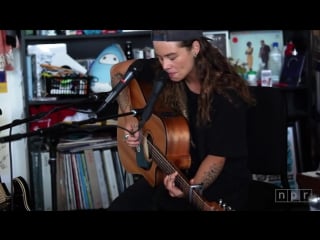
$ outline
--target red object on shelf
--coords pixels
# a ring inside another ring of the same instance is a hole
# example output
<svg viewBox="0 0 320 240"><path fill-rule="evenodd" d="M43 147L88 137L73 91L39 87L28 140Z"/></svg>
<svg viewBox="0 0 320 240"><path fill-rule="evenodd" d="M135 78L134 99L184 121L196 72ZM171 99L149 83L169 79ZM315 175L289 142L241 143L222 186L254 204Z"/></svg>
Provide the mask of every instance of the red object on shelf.
<svg viewBox="0 0 320 240"><path fill-rule="evenodd" d="M53 125L62 121L68 116L72 116L77 112L73 109L68 108L70 109L63 109L56 112L54 112L43 118L32 122L30 124L30 131L35 131L39 129L46 128L53 126ZM33 116L40 113L49 113L53 108L60 107L57 105L50 105L42 104L44 105L31 106L29 109L30 115Z"/></svg>
<svg viewBox="0 0 320 240"><path fill-rule="evenodd" d="M285 51L285 56L289 56L293 55L293 50L294 52L295 47L294 43L291 41L289 41L286 46Z"/></svg>

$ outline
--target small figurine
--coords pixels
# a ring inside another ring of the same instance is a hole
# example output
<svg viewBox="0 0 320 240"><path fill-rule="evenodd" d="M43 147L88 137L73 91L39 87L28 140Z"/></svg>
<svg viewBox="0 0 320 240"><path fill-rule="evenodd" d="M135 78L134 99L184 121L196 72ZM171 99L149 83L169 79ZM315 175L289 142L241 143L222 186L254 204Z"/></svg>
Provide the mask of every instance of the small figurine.
<svg viewBox="0 0 320 240"><path fill-rule="evenodd" d="M126 60L126 57L120 45L115 43L105 48L98 56L92 64L87 74L92 77L91 85L91 89L94 93L107 92L111 91L112 89L110 71L111 67L115 64Z"/></svg>
<svg viewBox="0 0 320 240"><path fill-rule="evenodd" d="M294 49L295 51L295 46L293 42L290 40L287 44L284 54L286 55L284 56L292 56L293 54Z"/></svg>

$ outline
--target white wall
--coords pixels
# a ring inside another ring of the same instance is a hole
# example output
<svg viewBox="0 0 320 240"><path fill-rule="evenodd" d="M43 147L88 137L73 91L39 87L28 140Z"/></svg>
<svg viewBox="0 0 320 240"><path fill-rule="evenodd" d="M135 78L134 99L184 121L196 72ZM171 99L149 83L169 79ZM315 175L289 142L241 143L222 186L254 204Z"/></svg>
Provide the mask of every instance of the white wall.
<svg viewBox="0 0 320 240"><path fill-rule="evenodd" d="M2 115L0 115L0 126L12 123L13 120L18 119L25 119L25 110L24 83L22 75L20 48L18 48L13 50L14 54L14 71L6 71L7 87L7 93L0 93L0 107L2 111ZM10 190L11 188L11 182L10 159L9 144L11 144L12 156L12 177L20 176L24 177L29 184L29 168L27 158L27 138L22 138L22 139L5 143L0 143L0 175L3 183L4 181ZM19 134L26 133L26 124L18 125L12 128L12 134ZM6 129L0 132L0 137L7 136L10 134L9 129Z"/></svg>

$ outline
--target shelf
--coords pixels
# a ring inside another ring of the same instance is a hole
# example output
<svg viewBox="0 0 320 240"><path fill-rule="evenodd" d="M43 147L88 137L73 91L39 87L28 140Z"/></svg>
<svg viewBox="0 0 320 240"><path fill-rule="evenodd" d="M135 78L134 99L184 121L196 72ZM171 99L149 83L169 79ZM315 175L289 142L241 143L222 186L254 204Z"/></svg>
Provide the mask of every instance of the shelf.
<svg viewBox="0 0 320 240"><path fill-rule="evenodd" d="M142 37L146 37L150 34L151 30L147 30L145 31L124 32L122 32L103 34L83 35L66 35L46 36L30 35L24 36L24 40L27 42L39 42L37 41L46 42L53 42L57 40L67 40L65 41L71 40L75 40L79 41L86 40L103 39L110 38L120 38L137 37L141 36Z"/></svg>
<svg viewBox="0 0 320 240"><path fill-rule="evenodd" d="M82 103L84 101L89 100L86 98L76 98L78 99L72 98L68 98L64 99L48 100L33 100L29 101L29 105L35 105L52 104L61 104L78 103Z"/></svg>
<svg viewBox="0 0 320 240"><path fill-rule="evenodd" d="M119 44L123 48L127 40L133 41L133 47L138 48L143 48L151 45L151 30L140 30L142 31L120 32L104 34L82 35L61 35L51 36L25 35L22 33L21 49L22 47L22 64L26 69L26 65L23 59L24 59L27 54L28 45L43 44L65 43L67 48L68 55L75 59L94 59L107 47L112 44ZM62 104L70 104L85 101L86 97L68 98L58 98L55 100L50 98L38 100L37 99L27 100L29 106L34 106L46 104L52 105L55 104L61 105ZM91 100L92 105L96 105L100 102L94 103ZM102 94L106 96L106 92ZM25 78L27 78L25 73Z"/></svg>
<svg viewBox="0 0 320 240"><path fill-rule="evenodd" d="M45 97L40 100L35 99L31 100L28 101L29 105L33 105L52 104L62 104L71 103L78 104L99 103L101 102L107 97L108 93L91 93L87 96L77 97L61 97L53 98L49 97L46 99Z"/></svg>
<svg viewBox="0 0 320 240"><path fill-rule="evenodd" d="M142 49L145 47L151 47L152 44L150 35L150 31L137 31L133 32L124 32L94 35L68 35L46 36L23 36L21 46L23 50L25 55L27 55L27 45L43 44L64 43L67 45L67 52L72 58L76 59L80 59L95 58L108 46L112 44L119 44L124 50L125 42L128 40L132 41L133 45L133 48L137 48Z"/></svg>

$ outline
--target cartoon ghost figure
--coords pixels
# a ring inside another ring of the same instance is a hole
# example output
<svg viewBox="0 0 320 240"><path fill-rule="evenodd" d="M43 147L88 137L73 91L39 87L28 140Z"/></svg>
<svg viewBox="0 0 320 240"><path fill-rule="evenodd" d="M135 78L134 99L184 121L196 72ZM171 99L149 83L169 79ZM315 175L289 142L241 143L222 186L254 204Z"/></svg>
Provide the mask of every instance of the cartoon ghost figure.
<svg viewBox="0 0 320 240"><path fill-rule="evenodd" d="M94 93L107 92L111 91L112 89L110 71L112 66L115 64L126 60L126 57L120 45L118 44L111 44L111 45L104 49L95 60L92 64L88 72L88 75L92 77L91 84L91 89Z"/></svg>

